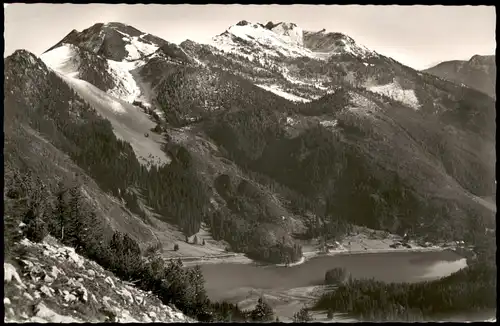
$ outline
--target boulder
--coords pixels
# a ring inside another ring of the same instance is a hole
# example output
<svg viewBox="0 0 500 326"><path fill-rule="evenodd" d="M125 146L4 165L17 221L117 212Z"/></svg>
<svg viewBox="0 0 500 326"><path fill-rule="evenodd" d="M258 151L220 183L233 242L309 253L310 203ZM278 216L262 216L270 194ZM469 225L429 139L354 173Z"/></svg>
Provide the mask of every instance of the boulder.
<svg viewBox="0 0 500 326"><path fill-rule="evenodd" d="M26 286L22 281L16 269L12 264L4 262L4 283L9 283L14 279L21 287L26 288Z"/></svg>

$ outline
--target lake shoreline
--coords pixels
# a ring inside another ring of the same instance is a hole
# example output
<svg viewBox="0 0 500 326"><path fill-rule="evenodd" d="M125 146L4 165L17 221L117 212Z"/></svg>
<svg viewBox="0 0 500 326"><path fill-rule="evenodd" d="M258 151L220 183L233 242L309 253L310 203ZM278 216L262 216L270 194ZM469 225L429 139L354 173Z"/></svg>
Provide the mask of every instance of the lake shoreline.
<svg viewBox="0 0 500 326"><path fill-rule="evenodd" d="M256 260L249 258L243 253L239 253L220 249L213 252L207 252L203 255L183 255L183 254L172 256L171 252L169 256L163 256L166 261L181 259L184 266L191 266L205 264L222 264L226 263L245 264L253 264L265 266L288 267L294 267L305 263L312 258L326 256L393 253L424 252L437 252L449 250L456 252L461 256L464 256L456 251L457 247L450 245L437 245L428 243L430 246L423 246L418 244L414 239L408 241L410 248L402 246L403 240L402 236L381 231L357 226L355 232L345 236L342 240L329 243L331 249L326 253L320 244L319 239L312 239L301 243L303 254L300 259L292 263L287 264L283 263L272 263ZM211 236L207 237L209 233L205 226L202 233L197 234L200 238L207 239L207 244L211 244L212 240ZM395 245L399 247L390 247Z"/></svg>
<svg viewBox="0 0 500 326"><path fill-rule="evenodd" d="M228 261L224 264L204 264L200 266L206 282L207 293L210 298L217 301L224 300L234 303L245 309L253 309L259 298L264 297L273 308L281 321L291 320L296 312L305 305L309 305L321 295L328 287L324 285L324 278L325 272L333 268L345 268L354 279L374 279L381 282L391 283L414 283L433 280L445 277L461 269L466 267L465 259L461 258L445 248L416 248L384 249L380 249L357 251L338 251L326 253L320 253L316 251L306 251L304 257L292 267L288 268L271 264L240 264Z"/></svg>
<svg viewBox="0 0 500 326"><path fill-rule="evenodd" d="M418 252L429 252L454 251L454 248L442 247L430 247L428 248L420 247L418 248L396 248L382 249L376 248L364 250L333 250L329 252L313 251L304 252L302 257L298 261L288 264L275 264L257 261L249 258L243 254L238 253L208 257L183 257L173 258L169 260L179 259L183 262L184 266L192 266L202 264L224 264L228 263L241 264L255 264L265 266L288 267L288 268L301 265L312 259L319 257L331 256L350 255L373 254L405 253Z"/></svg>

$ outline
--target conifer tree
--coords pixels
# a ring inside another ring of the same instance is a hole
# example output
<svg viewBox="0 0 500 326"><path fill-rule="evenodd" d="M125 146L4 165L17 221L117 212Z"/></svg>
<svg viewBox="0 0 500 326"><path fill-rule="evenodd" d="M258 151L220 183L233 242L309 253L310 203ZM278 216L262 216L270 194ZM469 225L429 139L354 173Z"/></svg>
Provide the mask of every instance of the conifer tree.
<svg viewBox="0 0 500 326"><path fill-rule="evenodd" d="M39 217L35 217L35 218L31 220L28 224L26 228L26 235L28 239L34 242L41 242L45 237L48 233L47 226L45 222Z"/></svg>
<svg viewBox="0 0 500 326"><path fill-rule="evenodd" d="M78 186L75 186L69 189L69 198L68 211L66 212L65 221L64 242L72 246L77 250L84 246L84 244L81 240L81 236L83 231L83 221L82 221L85 217L86 213Z"/></svg>
<svg viewBox="0 0 500 326"><path fill-rule="evenodd" d="M308 308L304 307L300 309L299 312L295 313L293 317L294 322L308 322L313 320L313 318Z"/></svg>
<svg viewBox="0 0 500 326"><path fill-rule="evenodd" d="M10 210L10 206L11 204L9 200L6 200L5 195L4 198L5 211L4 218L4 246L6 257L11 253L13 249L15 244L22 239L22 232L19 226L21 221L13 215Z"/></svg>
<svg viewBox="0 0 500 326"><path fill-rule="evenodd" d="M251 318L253 321L262 322L271 321L273 320L274 312L270 305L261 297L260 297L257 304L255 308L251 313Z"/></svg>

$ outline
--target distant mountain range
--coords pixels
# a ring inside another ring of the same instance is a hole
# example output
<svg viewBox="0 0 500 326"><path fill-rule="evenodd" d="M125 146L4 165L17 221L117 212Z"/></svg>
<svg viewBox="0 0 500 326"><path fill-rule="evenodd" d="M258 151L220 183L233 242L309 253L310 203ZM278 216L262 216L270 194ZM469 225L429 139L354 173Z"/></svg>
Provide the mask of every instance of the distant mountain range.
<svg viewBox="0 0 500 326"><path fill-rule="evenodd" d="M442 62L433 67L429 68L423 71L431 74L451 81L457 83L461 83L487 94L496 99L496 68L495 57L494 55L486 56L474 55L469 61L455 60Z"/></svg>

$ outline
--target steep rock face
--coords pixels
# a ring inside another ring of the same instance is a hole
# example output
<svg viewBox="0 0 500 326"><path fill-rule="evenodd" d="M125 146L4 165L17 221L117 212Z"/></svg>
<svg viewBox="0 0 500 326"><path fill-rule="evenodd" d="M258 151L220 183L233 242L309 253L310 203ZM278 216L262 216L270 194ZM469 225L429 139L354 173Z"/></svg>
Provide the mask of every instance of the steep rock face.
<svg viewBox="0 0 500 326"><path fill-rule="evenodd" d="M272 31L280 35L282 35L282 37L287 37L293 42L298 44L299 45L303 46L303 30L295 24L291 23L282 22L277 24L273 24Z"/></svg>
<svg viewBox="0 0 500 326"><path fill-rule="evenodd" d="M140 80L136 76L136 70L143 66L150 60L160 60L180 64L195 64L194 60L187 55L183 50L176 45L150 34L142 32L130 26L119 23L109 23L107 24L96 24L81 32L73 31L43 54L41 58L49 67L65 76L86 81L101 90L128 103L141 102L149 106L151 101L147 95L147 85L142 85Z"/></svg>
<svg viewBox="0 0 500 326"><path fill-rule="evenodd" d="M5 294L4 298L5 322L51 322L55 323L86 322L139 322L143 323L154 322L193 322L192 318L187 317L175 308L164 305L153 295L136 288L132 284L123 282L94 262L86 259L76 253L73 248L63 246L49 236L43 243L34 243L26 239L21 240L19 246L23 253L11 262L4 262L4 286Z"/></svg>
<svg viewBox="0 0 500 326"><path fill-rule="evenodd" d="M305 47L315 52L326 53L333 55L345 53L361 57L374 57L378 56L376 52L372 51L365 47L357 44L353 39L348 36L341 33L328 33L324 30L318 32L304 31L303 42Z"/></svg>
<svg viewBox="0 0 500 326"><path fill-rule="evenodd" d="M472 88L485 93L494 98L496 98L496 69L495 56L485 56L475 55L468 61L462 61L456 60L443 62L433 67L424 70L424 72L458 83L464 84Z"/></svg>

